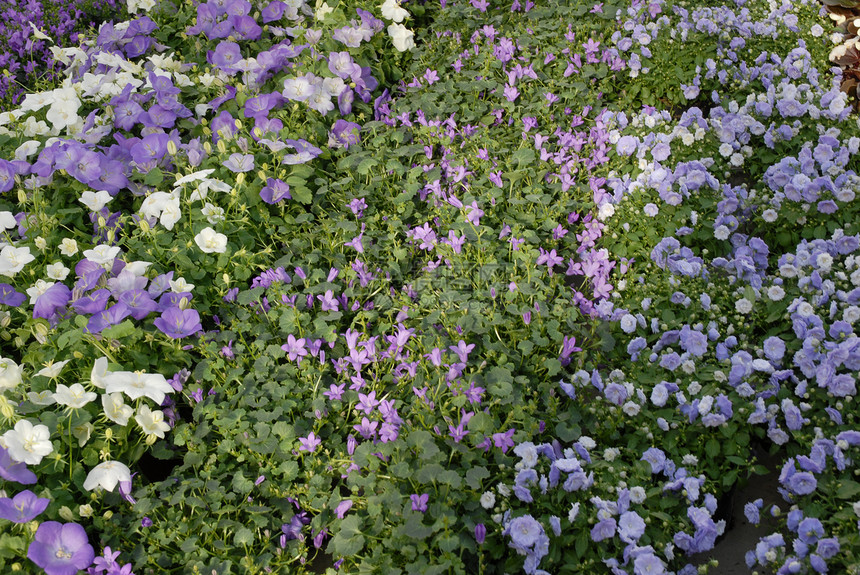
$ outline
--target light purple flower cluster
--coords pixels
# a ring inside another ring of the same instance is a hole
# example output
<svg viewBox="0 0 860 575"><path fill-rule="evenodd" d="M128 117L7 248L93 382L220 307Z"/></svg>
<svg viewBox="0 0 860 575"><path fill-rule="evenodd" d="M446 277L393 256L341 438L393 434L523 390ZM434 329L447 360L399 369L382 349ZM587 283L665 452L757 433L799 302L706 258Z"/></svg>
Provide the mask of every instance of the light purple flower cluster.
<svg viewBox="0 0 860 575"><path fill-rule="evenodd" d="M515 515L521 504L531 504L536 497L551 497L550 493L559 487L566 493L578 495L568 515L568 522L575 526L580 525L582 502L588 501L596 515L594 521L588 520L591 541L602 546L618 543L624 550L623 562L612 556L602 560L612 572L627 573L624 567L633 568L635 573L666 573L667 562L674 559L672 544L665 548L665 558L660 558L652 545L639 545L649 528L644 518L649 516L647 493L642 486L624 486L610 491L612 498L602 497L603 486L595 482L593 469L586 475L586 468L601 469L593 464L593 440L583 437L571 447L563 450L558 442L536 445L527 441L518 444L514 453L521 458L515 467L518 471L512 489L502 485L498 490L503 497L513 494L508 500L511 507L501 519L502 535L508 539L510 547L526 557L523 570L527 573L546 573L538 567L548 552L553 536L559 537L563 535L562 520L555 516L536 518L530 514ZM686 507L692 535L681 529L674 534L673 545L689 554L710 550L725 526L725 521L713 521L718 502L712 493L703 493L705 476L693 476L683 467L676 466L661 449L651 447L642 454L641 459L649 464L656 479L661 475L663 492L674 499L674 493L684 493L678 504ZM689 572L689 565L680 572ZM550 529L545 531L544 520ZM613 454L608 462L618 456ZM493 505L494 497L487 504Z"/></svg>

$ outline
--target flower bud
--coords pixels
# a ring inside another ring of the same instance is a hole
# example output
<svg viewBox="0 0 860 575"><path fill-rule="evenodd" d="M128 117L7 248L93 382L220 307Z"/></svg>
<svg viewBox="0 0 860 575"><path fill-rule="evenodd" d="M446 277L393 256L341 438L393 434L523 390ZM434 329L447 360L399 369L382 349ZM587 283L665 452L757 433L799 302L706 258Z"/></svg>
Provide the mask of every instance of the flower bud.
<svg viewBox="0 0 860 575"><path fill-rule="evenodd" d="M174 140L169 140L167 144L167 151L170 156L174 156L176 155L178 151L177 146Z"/></svg>
<svg viewBox="0 0 860 575"><path fill-rule="evenodd" d="M44 344L46 341L49 330L47 326L43 323L39 323L34 326L33 330L33 334L39 343Z"/></svg>
<svg viewBox="0 0 860 575"><path fill-rule="evenodd" d="M216 146L219 152L221 153L225 153L226 151L226 144L225 144L223 139L219 139Z"/></svg>
<svg viewBox="0 0 860 575"><path fill-rule="evenodd" d="M84 504L79 506L79 510L78 512L81 518L87 518L92 516L93 512L92 506L88 504Z"/></svg>
<svg viewBox="0 0 860 575"><path fill-rule="evenodd" d="M66 506L62 506L58 512L61 518L65 520L70 522L75 520L74 514L70 508Z"/></svg>
<svg viewBox="0 0 860 575"><path fill-rule="evenodd" d="M245 173L238 173L236 177L237 186L238 185L240 185L244 183L245 179Z"/></svg>
<svg viewBox="0 0 860 575"><path fill-rule="evenodd" d="M13 405L8 401L4 395L0 395L0 414L5 420L9 421L13 420L15 414L15 410Z"/></svg>

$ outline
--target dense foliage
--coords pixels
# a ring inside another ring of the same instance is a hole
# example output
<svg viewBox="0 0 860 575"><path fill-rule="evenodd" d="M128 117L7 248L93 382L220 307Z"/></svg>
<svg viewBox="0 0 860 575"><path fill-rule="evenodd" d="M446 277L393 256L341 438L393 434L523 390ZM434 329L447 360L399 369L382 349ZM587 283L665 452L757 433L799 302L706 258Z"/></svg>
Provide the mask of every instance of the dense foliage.
<svg viewBox="0 0 860 575"><path fill-rule="evenodd" d="M742 501L749 522L768 524L773 534L751 543L747 565L780 573L860 573L860 488L854 459L860 440L854 403L860 358L860 234L856 203L860 130L830 52L842 42L817 2L546 2L487 0L396 3L215 0L203 2L128 0L129 20L105 23L76 47L54 48L64 76L0 116L0 476L1 566L26 572L154 573L373 572L398 573L697 573L693 556L710 550L726 528L725 506L733 489L768 469L757 462L765 452L780 462L781 507Z"/></svg>

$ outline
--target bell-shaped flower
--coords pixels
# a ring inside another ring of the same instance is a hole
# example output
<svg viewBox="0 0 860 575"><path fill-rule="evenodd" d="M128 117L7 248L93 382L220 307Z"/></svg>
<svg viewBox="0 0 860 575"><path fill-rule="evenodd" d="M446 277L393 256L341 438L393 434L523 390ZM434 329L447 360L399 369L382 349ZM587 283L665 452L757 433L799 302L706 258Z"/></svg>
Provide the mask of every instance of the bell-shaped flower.
<svg viewBox="0 0 860 575"><path fill-rule="evenodd" d="M132 372L126 371L117 371L111 373L104 388L108 394L119 392L125 393L130 399L135 400L145 396L150 398L159 406L164 400L166 394L175 391L162 374L150 374L139 371Z"/></svg>
<svg viewBox="0 0 860 575"><path fill-rule="evenodd" d="M125 482L131 483L131 473L129 468L121 462L115 461L106 461L99 464L90 471L83 485L84 489L91 491L100 486L107 491L112 492L118 483Z"/></svg>

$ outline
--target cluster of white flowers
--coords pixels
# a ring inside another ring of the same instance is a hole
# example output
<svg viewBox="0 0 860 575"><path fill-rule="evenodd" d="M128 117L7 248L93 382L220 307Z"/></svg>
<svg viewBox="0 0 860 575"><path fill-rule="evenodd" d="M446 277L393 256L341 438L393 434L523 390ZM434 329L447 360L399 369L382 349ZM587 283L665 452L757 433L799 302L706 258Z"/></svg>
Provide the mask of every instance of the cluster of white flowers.
<svg viewBox="0 0 860 575"><path fill-rule="evenodd" d="M403 20L409 17L409 12L400 5L398 0L385 0L380 8L383 18L392 21L387 28L388 33L395 47L398 51L403 52L411 49L415 46L414 39L414 32L402 24Z"/></svg>

